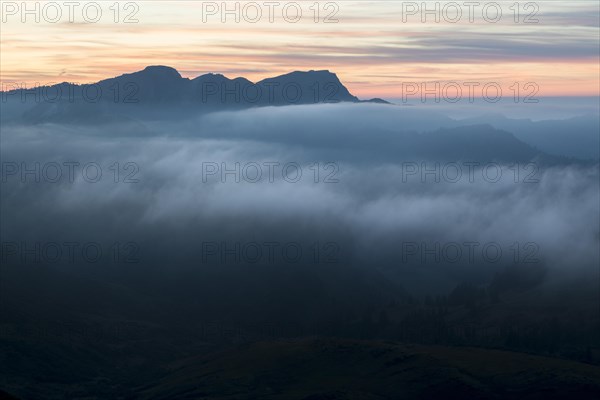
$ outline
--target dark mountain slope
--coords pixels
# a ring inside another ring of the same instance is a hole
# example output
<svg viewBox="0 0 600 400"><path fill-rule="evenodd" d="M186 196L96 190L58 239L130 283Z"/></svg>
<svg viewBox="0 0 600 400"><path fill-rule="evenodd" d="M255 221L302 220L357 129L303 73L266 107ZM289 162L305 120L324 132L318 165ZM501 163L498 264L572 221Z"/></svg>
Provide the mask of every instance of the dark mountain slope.
<svg viewBox="0 0 600 400"><path fill-rule="evenodd" d="M600 393L600 368L580 363L504 351L457 347L406 345L389 342L330 339L306 339L300 340L262 342L243 346L220 353L184 360L171 366L171 371L156 383L140 389L138 398L149 399L291 399L307 400L328 399L532 399L549 400L566 399L595 399Z"/></svg>

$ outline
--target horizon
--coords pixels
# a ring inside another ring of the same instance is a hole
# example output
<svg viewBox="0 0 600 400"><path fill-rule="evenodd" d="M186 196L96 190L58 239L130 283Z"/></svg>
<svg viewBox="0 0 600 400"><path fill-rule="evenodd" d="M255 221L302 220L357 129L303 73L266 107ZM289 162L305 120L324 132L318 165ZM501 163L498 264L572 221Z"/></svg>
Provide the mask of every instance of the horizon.
<svg viewBox="0 0 600 400"><path fill-rule="evenodd" d="M295 69L275 75L267 75L263 78L259 80L254 80L242 75L231 75L218 71L214 71L204 72L198 75L184 75L177 67L165 64L155 64L144 66L137 70L127 71L117 71L116 75L101 77L99 80L78 82L71 81L47 80L43 84L41 79L33 79L34 86L29 86L27 82L7 81L0 80L0 92L8 92L23 89L34 89L40 87L48 87L62 84L85 85L92 85L105 80L117 78L128 75L141 72L152 67L170 68L176 71L180 74L182 79L192 80L196 78L208 75L219 75L231 80L242 78L246 79L255 84L266 79L276 78L294 73L328 72L337 76L343 85L349 89L351 93L355 93L352 89L336 71L330 68L320 69ZM561 95L536 95L536 98L556 99L567 98L596 99L600 99L600 93L596 94L576 94L569 93ZM392 97L374 96L371 98L381 98L388 101L401 99L403 97ZM484 96L474 96L474 98L479 100L484 99ZM21 86L15 89L14 85ZM507 100L503 98L500 100Z"/></svg>

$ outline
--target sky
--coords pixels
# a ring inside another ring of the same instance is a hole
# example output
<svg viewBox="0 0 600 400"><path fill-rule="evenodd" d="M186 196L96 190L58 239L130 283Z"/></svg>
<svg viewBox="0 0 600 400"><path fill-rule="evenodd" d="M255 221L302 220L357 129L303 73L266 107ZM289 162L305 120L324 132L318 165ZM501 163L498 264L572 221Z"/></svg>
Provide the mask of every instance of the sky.
<svg viewBox="0 0 600 400"><path fill-rule="evenodd" d="M17 83L31 86L63 82L87 83L143 69L146 65L167 65L176 68L183 76L192 78L205 73L221 73L231 78L242 76L254 81L297 70L326 69L336 73L353 94L363 97L399 98L410 84L455 83L467 91L465 82L496 83L507 93L513 93L516 87L523 92L525 84L534 82L537 96L600 96L600 52L599 2L590 0L519 2L500 0L496 2L439 1L409 2L391 0L297 1L223 2L154 0L150 1L80 1L72 8L64 1L26 1L1 1L0 52L0 79L3 85ZM481 90L476 88L473 95L480 98Z"/></svg>

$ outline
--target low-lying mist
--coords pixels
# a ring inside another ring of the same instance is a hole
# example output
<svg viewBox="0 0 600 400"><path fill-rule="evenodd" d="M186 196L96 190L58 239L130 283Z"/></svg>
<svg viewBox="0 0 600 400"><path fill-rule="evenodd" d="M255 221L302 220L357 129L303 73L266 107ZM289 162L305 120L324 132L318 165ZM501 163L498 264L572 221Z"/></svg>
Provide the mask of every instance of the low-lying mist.
<svg viewBox="0 0 600 400"><path fill-rule="evenodd" d="M409 112L386 106L352 104L269 108L209 114L180 122L139 122L96 127L51 125L6 126L2 131L2 255L5 265L59 266L67 270L90 269L89 264L117 266L131 262L141 274L145 269L161 276L177 269L220 270L265 267L282 269L346 267L381 273L413 292L447 290L464 281L486 284L497 271L516 265L521 268L542 267L548 270L547 280L597 273L599 230L599 166L552 159L505 133L485 126L439 130L446 120L444 116L417 111Z"/></svg>

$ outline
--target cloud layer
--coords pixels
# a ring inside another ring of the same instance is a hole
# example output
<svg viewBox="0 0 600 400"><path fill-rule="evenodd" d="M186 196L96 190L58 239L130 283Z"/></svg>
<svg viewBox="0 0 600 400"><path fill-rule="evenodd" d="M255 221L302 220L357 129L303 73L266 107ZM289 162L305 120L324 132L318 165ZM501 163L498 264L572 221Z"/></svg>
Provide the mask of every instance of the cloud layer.
<svg viewBox="0 0 600 400"><path fill-rule="evenodd" d="M270 108L214 114L179 123L150 123L86 128L49 125L4 128L2 135L2 233L3 243L46 244L50 242L101 243L105 251L116 242L137 244L140 264L166 270L179 267L218 268L232 264L251 265L258 246L258 263L290 268L297 264L333 263L379 270L417 286L444 287L466 279L485 282L498 269L515 264L527 267L529 261L553 270L555 277L573 273L591 273L598 264L598 166L552 166L523 163L502 165L481 159L471 170L468 158L440 160L390 155L390 147L402 142L402 130L426 130L435 124L431 117L423 121L418 114L398 114L385 107L369 105ZM293 263L280 250L291 243L298 245L304 256ZM21 263L22 249L8 255L10 263ZM271 242L277 243L274 262L266 257ZM222 245L239 255L221 258ZM314 245L320 250L315 262ZM32 256L25 255L26 263L32 263Z"/></svg>

